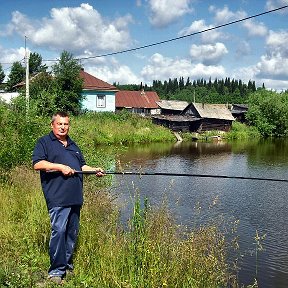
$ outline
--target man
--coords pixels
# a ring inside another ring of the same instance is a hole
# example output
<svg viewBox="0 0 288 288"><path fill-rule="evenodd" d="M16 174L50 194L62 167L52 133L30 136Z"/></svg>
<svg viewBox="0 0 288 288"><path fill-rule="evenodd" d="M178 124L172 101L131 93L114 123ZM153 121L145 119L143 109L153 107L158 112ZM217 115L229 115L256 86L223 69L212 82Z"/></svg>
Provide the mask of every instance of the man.
<svg viewBox="0 0 288 288"><path fill-rule="evenodd" d="M34 169L40 171L40 175L41 183L50 217L51 227L51 235L49 247L50 261L50 267L48 271L48 279L57 284L61 284L63 278L66 274L66 271L73 270L72 257L78 235L79 227L80 210L83 203L83 175L74 171L85 171L90 170L95 171L96 176L104 176L104 170L100 168L91 167L87 165L81 152L77 145L68 135L70 123L69 122L69 115L65 112L57 112L52 117L51 125L52 131L47 135L40 138L36 144L33 153L32 159Z"/></svg>

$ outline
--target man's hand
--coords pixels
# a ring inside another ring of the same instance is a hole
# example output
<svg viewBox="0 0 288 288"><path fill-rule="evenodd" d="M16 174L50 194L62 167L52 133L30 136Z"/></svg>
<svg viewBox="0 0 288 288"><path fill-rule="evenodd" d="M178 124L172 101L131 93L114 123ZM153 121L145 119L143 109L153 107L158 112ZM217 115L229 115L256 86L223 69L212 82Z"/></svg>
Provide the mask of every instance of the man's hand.
<svg viewBox="0 0 288 288"><path fill-rule="evenodd" d="M75 170L70 167L66 165L62 165L61 167L61 171L63 175L68 176L74 175L75 171Z"/></svg>
<svg viewBox="0 0 288 288"><path fill-rule="evenodd" d="M101 177L105 175L105 171L101 168L95 168L95 172L97 177Z"/></svg>

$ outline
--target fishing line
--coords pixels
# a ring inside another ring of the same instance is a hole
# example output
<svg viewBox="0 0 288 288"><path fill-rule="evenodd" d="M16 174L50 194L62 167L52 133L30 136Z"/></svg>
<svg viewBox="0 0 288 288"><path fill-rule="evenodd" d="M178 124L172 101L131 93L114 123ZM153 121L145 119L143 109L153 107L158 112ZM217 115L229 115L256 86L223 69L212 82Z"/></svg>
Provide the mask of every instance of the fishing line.
<svg viewBox="0 0 288 288"><path fill-rule="evenodd" d="M284 182L288 182L288 179L265 178L257 177L234 176L222 175L201 174L185 173L180 173L158 172L141 172L125 171L121 172L113 171L106 171L105 174L108 175L127 175L148 176L166 176L187 177L208 178L234 179L243 180L252 180L263 181ZM95 175L96 171L75 171L75 173L80 174Z"/></svg>

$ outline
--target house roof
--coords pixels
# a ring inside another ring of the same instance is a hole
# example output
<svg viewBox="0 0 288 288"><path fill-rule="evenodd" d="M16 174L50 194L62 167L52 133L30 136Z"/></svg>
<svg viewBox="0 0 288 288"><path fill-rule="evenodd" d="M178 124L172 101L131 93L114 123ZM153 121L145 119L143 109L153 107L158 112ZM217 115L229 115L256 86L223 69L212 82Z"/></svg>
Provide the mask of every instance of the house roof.
<svg viewBox="0 0 288 288"><path fill-rule="evenodd" d="M173 110L182 111L187 107L189 103L185 101L169 100L159 100L161 101L157 101L157 103L161 109L166 109Z"/></svg>
<svg viewBox="0 0 288 288"><path fill-rule="evenodd" d="M43 75L48 75L50 78L49 73L45 72L39 72L33 75L30 75L29 82L32 82L39 77ZM13 88L20 88L26 85L26 80L24 80L20 82L13 86Z"/></svg>
<svg viewBox="0 0 288 288"><path fill-rule="evenodd" d="M103 81L88 73L83 70L81 70L80 73L80 77L84 80L83 85L83 89L86 90L97 90L114 91L118 91L118 89L114 86L104 81Z"/></svg>
<svg viewBox="0 0 288 288"><path fill-rule="evenodd" d="M200 117L205 118L221 119L226 120L235 120L235 119L232 115L231 111L229 110L225 104L214 104L192 103L188 106L187 106L185 110L186 110L192 105L194 106L198 113Z"/></svg>
<svg viewBox="0 0 288 288"><path fill-rule="evenodd" d="M116 92L116 97L115 102L116 108L150 108L155 109L159 108L156 102L160 100L159 97L156 92L152 91L131 91L124 90Z"/></svg>

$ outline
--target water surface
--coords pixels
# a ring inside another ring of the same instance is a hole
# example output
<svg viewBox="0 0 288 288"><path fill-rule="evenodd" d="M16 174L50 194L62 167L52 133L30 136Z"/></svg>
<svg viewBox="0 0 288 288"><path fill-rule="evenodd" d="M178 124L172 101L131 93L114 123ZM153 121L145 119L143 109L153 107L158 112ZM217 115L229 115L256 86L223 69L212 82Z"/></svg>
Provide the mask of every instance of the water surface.
<svg viewBox="0 0 288 288"><path fill-rule="evenodd" d="M124 218L129 214L129 204L137 188L142 196L147 196L152 204L157 205L167 199L170 208L178 222L191 228L196 227L200 224L224 220L232 227L236 222L240 248L235 254L239 259L239 284L252 284L256 276L260 287L287 287L288 283L288 215L287 211L288 203L288 183L282 182L260 181L229 179L168 176L127 176L117 175L113 180L112 188L117 191L119 203L123 204ZM223 143L225 142L205 143L198 142L169 144L154 144L142 146L129 147L117 156L117 168L122 171L183 173L204 174L269 178L288 179L288 141L271 140L269 141ZM255 239L256 231L261 237L266 235L264 241L260 240L264 250L258 252L257 258Z"/></svg>

